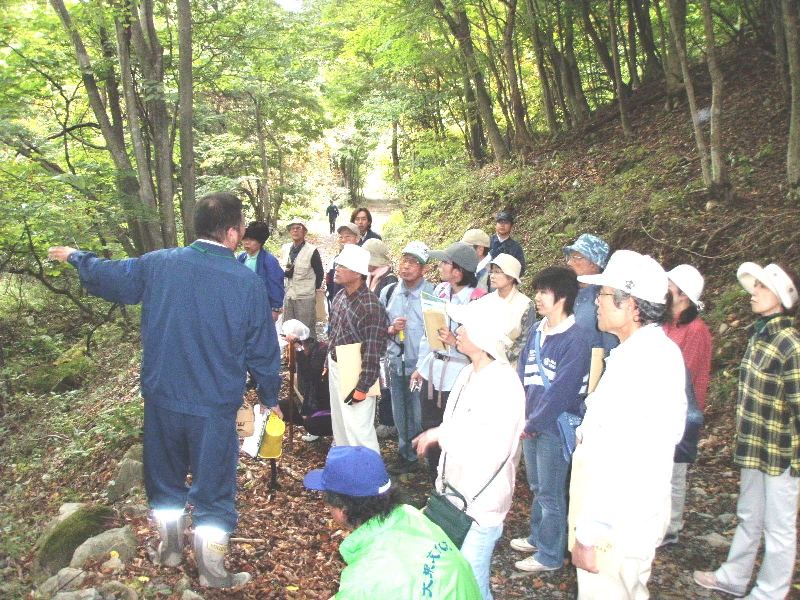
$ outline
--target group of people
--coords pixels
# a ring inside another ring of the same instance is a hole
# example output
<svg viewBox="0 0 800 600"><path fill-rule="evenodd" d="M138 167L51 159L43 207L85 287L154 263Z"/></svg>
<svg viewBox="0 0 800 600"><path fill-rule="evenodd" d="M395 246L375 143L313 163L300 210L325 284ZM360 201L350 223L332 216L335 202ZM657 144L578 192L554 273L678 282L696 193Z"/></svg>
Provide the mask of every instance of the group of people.
<svg viewBox="0 0 800 600"><path fill-rule="evenodd" d="M334 520L352 531L339 548L346 563L338 591L341 598L491 598L491 559L510 509L520 454L532 495L528 529L510 540L519 571L542 572L564 569L568 551L578 574L579 599L645 598L652 561L658 546L679 543L686 492L687 465L695 459L711 369L712 337L701 317L704 277L690 264L666 271L655 259L624 248L613 253L602 238L585 232L563 249L564 262L543 269L531 277L532 300L519 289L526 266L522 247L513 238L514 216L506 210L496 214L494 235L473 228L445 249L432 250L421 240L407 242L394 263L364 207L336 229L340 250L327 274L301 220L288 222L290 239L277 260L262 248L269 231L260 223L243 228L240 202L228 194L216 194L200 199L194 221L200 239L187 248L160 251L125 261L106 261L64 246L51 249L51 257L75 265L88 291L117 302L142 303L142 391L145 401L145 469L148 496L162 540L153 557L164 565L180 564L187 502L191 504L201 584L226 588L246 582L248 573L228 574L223 565L226 542L235 525L235 411L240 403L247 370L255 381L264 409L277 410L279 354L273 319L293 324L292 342L321 337L315 307L322 292L331 295L325 347L314 364L326 374L333 444L324 469L310 472L305 481L307 488L324 491ZM762 534L767 546L751 598L785 598L794 568L800 467L800 336L793 322L798 302L798 276L785 265L744 263L737 274L757 316L740 370L735 461L742 468L737 529L727 561L715 572L694 572L696 584L740 596L746 593ZM463 542L455 543L419 510L398 501L393 477L418 471L472 520ZM394 423L398 453L384 464L375 422L379 412ZM351 388L336 353L358 343L360 371ZM446 317L439 329L430 329L430 307L443 307ZM231 260L241 238L245 270ZM438 285L425 277L438 262ZM188 471L194 475L190 488L183 482Z"/></svg>

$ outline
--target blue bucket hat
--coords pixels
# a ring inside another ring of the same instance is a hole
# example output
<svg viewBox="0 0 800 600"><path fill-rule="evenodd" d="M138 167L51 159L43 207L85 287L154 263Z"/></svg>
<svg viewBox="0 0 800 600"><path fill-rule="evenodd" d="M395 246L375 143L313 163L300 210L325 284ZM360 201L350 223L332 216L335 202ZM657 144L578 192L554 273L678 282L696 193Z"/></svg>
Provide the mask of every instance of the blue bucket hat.
<svg viewBox="0 0 800 600"><path fill-rule="evenodd" d="M303 483L306 488L319 491L328 491L354 497L378 496L388 491L391 486L391 481L387 472L381 456L372 449L360 446L333 446L327 456L324 469L311 470L305 477Z"/></svg>
<svg viewBox="0 0 800 600"><path fill-rule="evenodd" d="M600 238L591 234L585 233L580 235L572 245L564 246L563 251L565 258L568 258L571 252L575 252L579 253L602 269L605 269L608 261L610 249L608 244Z"/></svg>

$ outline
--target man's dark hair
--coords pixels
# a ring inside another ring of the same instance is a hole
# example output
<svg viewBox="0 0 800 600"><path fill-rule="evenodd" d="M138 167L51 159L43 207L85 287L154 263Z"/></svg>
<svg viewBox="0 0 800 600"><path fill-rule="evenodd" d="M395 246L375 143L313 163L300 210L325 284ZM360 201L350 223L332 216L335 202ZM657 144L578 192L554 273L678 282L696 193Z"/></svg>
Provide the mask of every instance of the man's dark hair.
<svg viewBox="0 0 800 600"><path fill-rule="evenodd" d="M358 207L351 213L350 222L355 223L356 216L361 212L365 212L368 222L368 229L370 229L373 221L371 213L366 207Z"/></svg>
<svg viewBox="0 0 800 600"><path fill-rule="evenodd" d="M251 221L244 232L243 239L247 238L257 241L262 247L270 235L270 230L268 225L262 221Z"/></svg>
<svg viewBox="0 0 800 600"><path fill-rule="evenodd" d="M552 266L544 269L535 275L533 282L533 291L549 291L553 293L555 302L564 299L564 308L565 314L569 315L573 314L574 303L579 289L576 273L571 268L556 266Z"/></svg>
<svg viewBox="0 0 800 600"><path fill-rule="evenodd" d="M657 303L641 299L631 295L619 289L615 289L613 299L615 306L619 308L627 298L632 298L639 313L637 321L642 327L651 324L663 325L667 321L671 311L672 301L671 294L667 293L665 299L665 303Z"/></svg>
<svg viewBox="0 0 800 600"><path fill-rule="evenodd" d="M456 263L452 262L452 268L459 270L462 276L457 285L465 287L476 287L478 282L477 280L476 273L468 271Z"/></svg>
<svg viewBox="0 0 800 600"><path fill-rule="evenodd" d="M787 275L798 292L800 292L800 278L795 270L780 263L774 263ZM800 305L800 301L797 301L793 307L788 309L781 304L781 307L784 314L792 316L796 316L798 312L798 306Z"/></svg>
<svg viewBox="0 0 800 600"><path fill-rule="evenodd" d="M373 518L382 521L401 503L393 486L389 491L377 496L356 497L328 491L326 495L326 502L330 505L343 511L350 527L355 528Z"/></svg>
<svg viewBox="0 0 800 600"><path fill-rule="evenodd" d="M686 325L692 322L698 317L699 313L699 309L694 303L690 303L690 305L686 308L678 315L677 322L678 325Z"/></svg>
<svg viewBox="0 0 800 600"><path fill-rule="evenodd" d="M242 223L242 201L234 195L229 193L212 193L201 198L196 204L193 221L196 235L200 238L210 239L219 242L224 242L226 233L231 227L238 228Z"/></svg>

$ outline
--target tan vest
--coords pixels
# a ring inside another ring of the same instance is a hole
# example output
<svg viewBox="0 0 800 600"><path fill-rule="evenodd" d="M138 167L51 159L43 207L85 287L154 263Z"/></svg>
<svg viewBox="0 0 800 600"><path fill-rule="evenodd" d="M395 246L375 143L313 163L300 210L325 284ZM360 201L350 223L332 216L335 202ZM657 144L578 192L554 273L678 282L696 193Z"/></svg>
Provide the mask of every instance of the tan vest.
<svg viewBox="0 0 800 600"><path fill-rule="evenodd" d="M297 299L314 297L315 291L316 276L311 265L311 258L316 247L306 242L295 259L294 264L293 277L285 279L285 298L294 300ZM282 245L281 254L281 265L285 270L289 261L289 253L293 245L291 242Z"/></svg>

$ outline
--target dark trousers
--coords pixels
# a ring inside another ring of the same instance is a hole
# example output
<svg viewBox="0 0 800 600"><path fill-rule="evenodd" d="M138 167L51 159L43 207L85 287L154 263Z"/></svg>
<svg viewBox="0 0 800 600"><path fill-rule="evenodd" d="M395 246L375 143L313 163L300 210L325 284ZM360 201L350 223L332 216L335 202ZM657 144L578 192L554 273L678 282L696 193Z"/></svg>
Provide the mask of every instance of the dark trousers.
<svg viewBox="0 0 800 600"><path fill-rule="evenodd" d="M145 487L150 506L154 509L183 509L187 503L193 505L192 519L195 526L203 525L217 527L229 533L235 530L238 515L235 507L236 479L239 445L236 430L236 410L226 409L220 413L205 417L174 412L145 401L143 448ZM192 473L192 486L186 486L186 475Z"/></svg>
<svg viewBox="0 0 800 600"><path fill-rule="evenodd" d="M381 387L381 394L378 406L378 421L380 425L390 426L394 426L395 424L393 416L391 394L390 389Z"/></svg>
<svg viewBox="0 0 800 600"><path fill-rule="evenodd" d="M427 391L427 382L424 380L422 390L421 411L422 431L441 425L449 393L444 391L440 392L433 388L433 398L428 397ZM437 474L437 470L441 453L441 449L437 446L429 447L426 453L426 458L430 477L435 481ZM441 406L437 406L440 401Z"/></svg>
<svg viewBox="0 0 800 600"><path fill-rule="evenodd" d="M329 226L330 230L329 233L333 234L336 228L336 220L335 218L333 219L329 219Z"/></svg>

